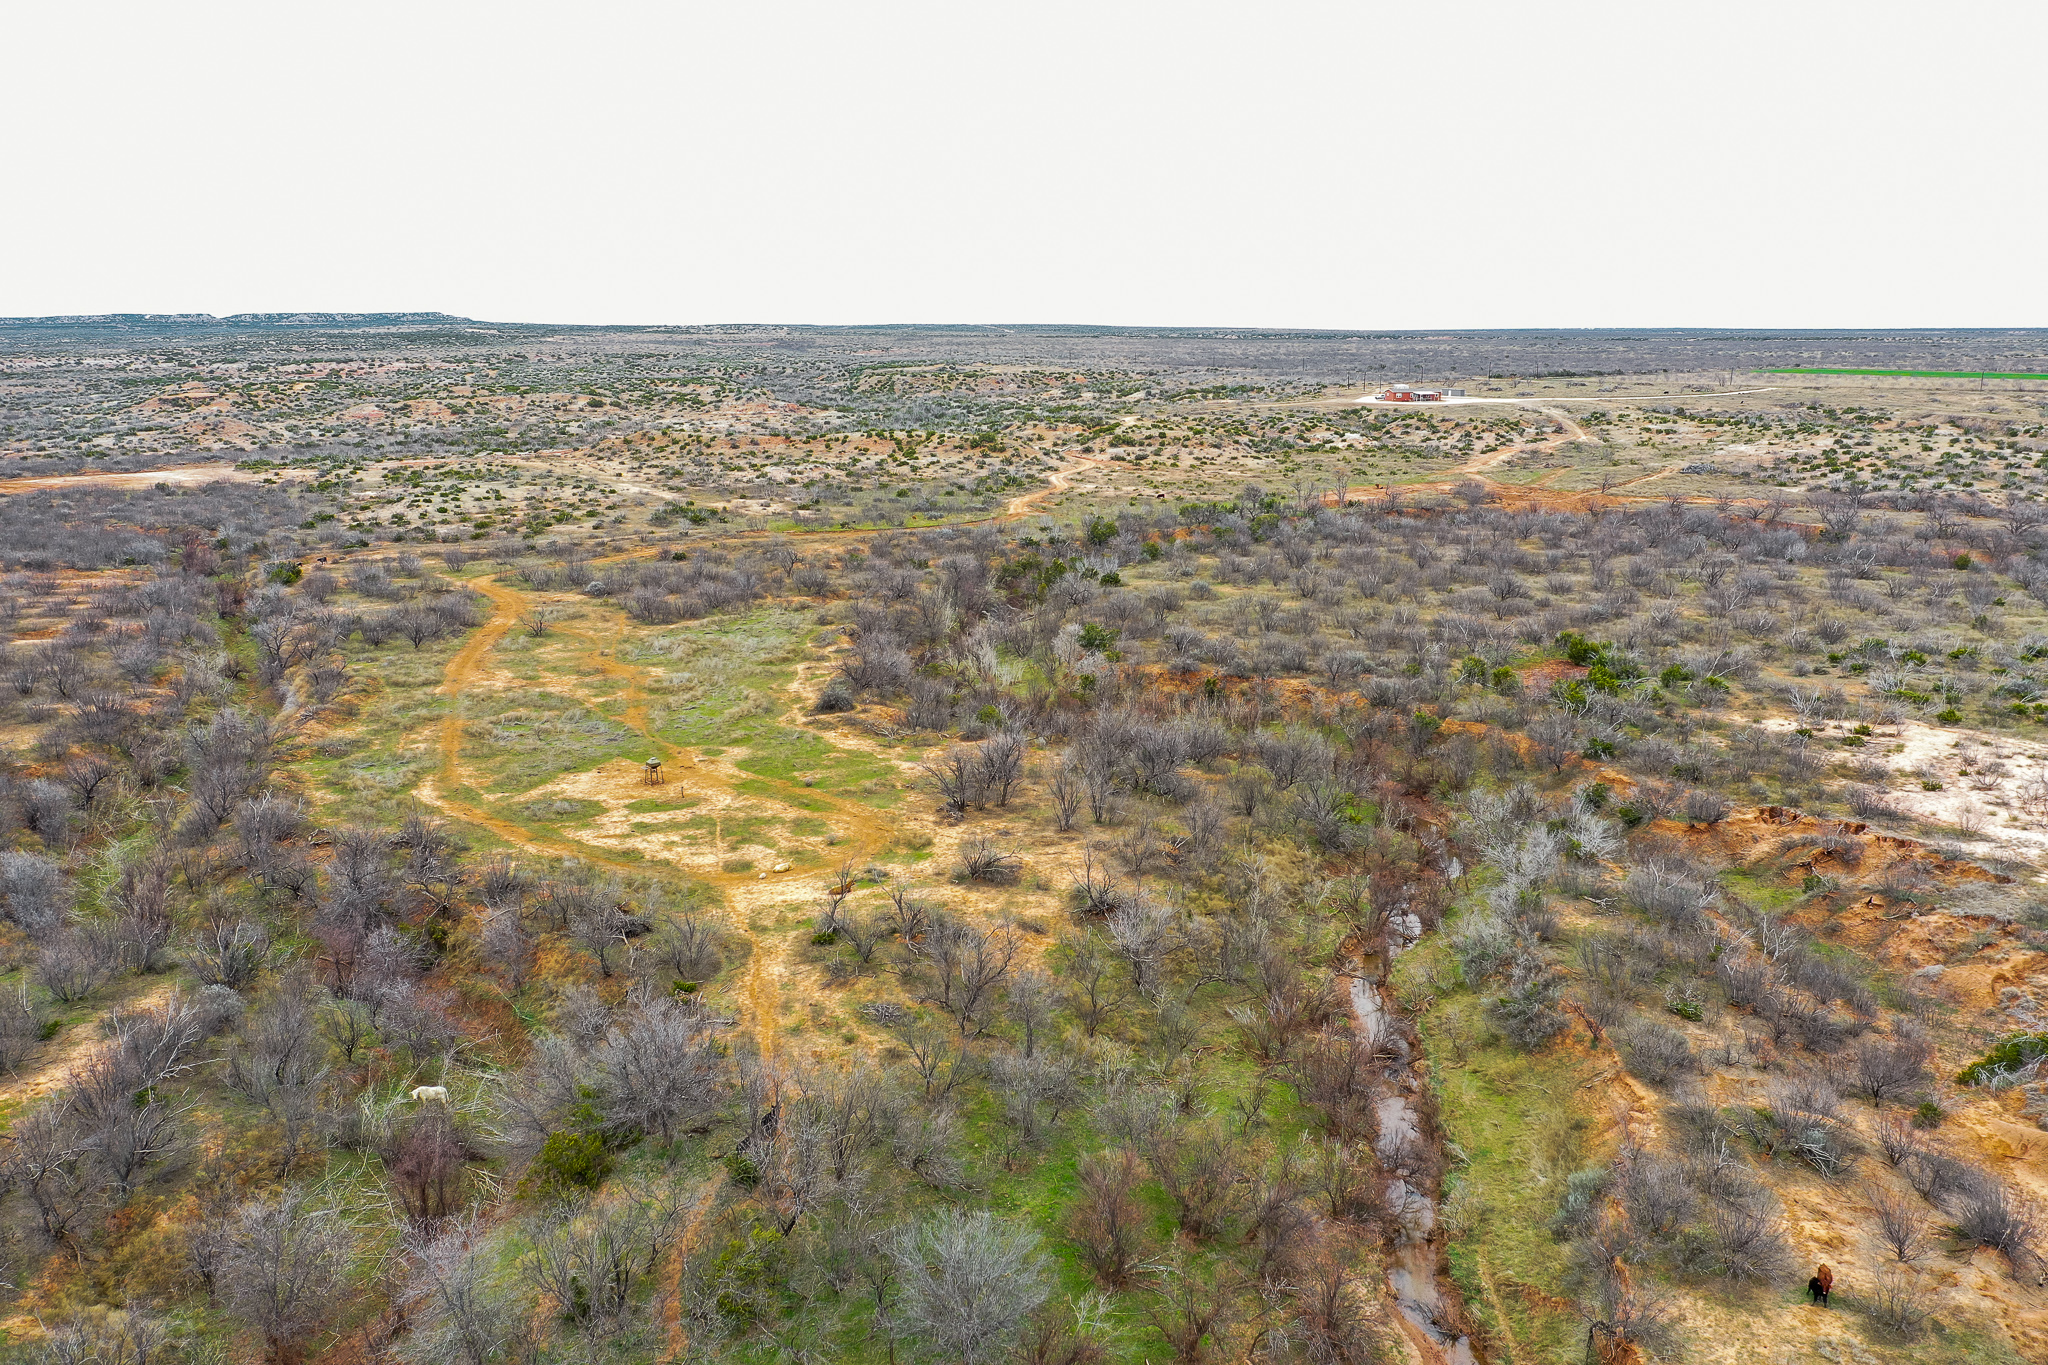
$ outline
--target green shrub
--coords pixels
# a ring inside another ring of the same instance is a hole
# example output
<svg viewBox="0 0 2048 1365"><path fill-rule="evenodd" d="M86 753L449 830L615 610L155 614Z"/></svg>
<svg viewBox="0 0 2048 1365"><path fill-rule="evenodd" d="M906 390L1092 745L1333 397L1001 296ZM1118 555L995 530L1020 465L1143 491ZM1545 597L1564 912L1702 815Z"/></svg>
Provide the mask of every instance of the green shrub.
<svg viewBox="0 0 2048 1365"><path fill-rule="evenodd" d="M1564 631L1557 636L1556 643L1566 659L1574 665L1587 666L1599 661L1603 655L1601 646L1577 632Z"/></svg>
<svg viewBox="0 0 2048 1365"><path fill-rule="evenodd" d="M421 924L401 924L398 928L399 934L430 959L436 961L446 952L450 936L450 927L445 920L433 919Z"/></svg>
<svg viewBox="0 0 2048 1365"><path fill-rule="evenodd" d="M1566 1016L1555 1006L1561 991L1560 984L1539 957L1523 956L1510 969L1508 991L1489 1002L1486 1013L1489 1019L1516 1047L1535 1051L1567 1026Z"/></svg>
<svg viewBox="0 0 2048 1365"><path fill-rule="evenodd" d="M1612 1182L1612 1172L1604 1165L1573 1171L1567 1178L1566 1187L1560 1206L1550 1225L1552 1234L1561 1240L1576 1236L1590 1227L1596 1218Z"/></svg>
<svg viewBox="0 0 2048 1365"><path fill-rule="evenodd" d="M1980 1059L1958 1073L1957 1079L1960 1084L1973 1085L1993 1079L2000 1074L2016 1070L2037 1058L2048 1054L2048 1032L2020 1032L2006 1036Z"/></svg>
<svg viewBox="0 0 2048 1365"><path fill-rule="evenodd" d="M736 1326L754 1322L772 1310L782 1287L782 1241L766 1228L754 1227L729 1240L715 1261L710 1280L721 1287L714 1303L720 1316Z"/></svg>
<svg viewBox="0 0 2048 1365"><path fill-rule="evenodd" d="M753 1188L759 1184L761 1177L759 1169L751 1159L741 1153L732 1153L726 1157L724 1164L728 1177L736 1184L744 1188Z"/></svg>
<svg viewBox="0 0 2048 1365"><path fill-rule="evenodd" d="M1935 1100L1929 1098L1921 1101L1914 1109L1912 1122L1916 1128L1930 1130L1939 1126L1946 1116L1945 1112Z"/></svg>
<svg viewBox="0 0 2048 1365"><path fill-rule="evenodd" d="M528 1188L542 1192L597 1188L611 1172L615 1163L601 1136L593 1132L554 1132L547 1137L527 1177Z"/></svg>

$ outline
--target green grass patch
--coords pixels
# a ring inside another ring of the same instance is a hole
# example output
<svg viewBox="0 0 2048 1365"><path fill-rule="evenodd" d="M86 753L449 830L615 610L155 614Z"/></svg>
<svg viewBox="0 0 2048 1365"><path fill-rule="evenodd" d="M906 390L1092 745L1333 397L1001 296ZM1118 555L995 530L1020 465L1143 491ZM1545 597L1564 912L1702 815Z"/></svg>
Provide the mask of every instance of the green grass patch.
<svg viewBox="0 0 2048 1365"><path fill-rule="evenodd" d="M500 793L526 791L566 772L584 771L622 757L644 757L646 741L629 729L572 698L543 690L523 689L465 698L465 760L490 774L489 790Z"/></svg>
<svg viewBox="0 0 2048 1365"><path fill-rule="evenodd" d="M831 809L829 803L814 795L807 794L803 788L789 788L777 783L755 779L750 779L734 783L733 789L736 793L779 802L807 811L820 812Z"/></svg>
<svg viewBox="0 0 2048 1365"><path fill-rule="evenodd" d="M1523 1053L1498 1036L1484 1018L1482 998L1468 990L1442 999L1419 1023L1438 1093L1441 1119L1456 1163L1446 1180L1442 1210L1454 1230L1448 1248L1449 1268L1468 1305L1496 1343L1510 1333L1526 1359L1568 1359L1583 1327L1576 1314L1546 1306L1569 1296L1561 1280L1565 1250L1548 1231L1570 1172L1586 1162L1590 1119L1576 1103L1586 1066L1576 1054ZM1428 958L1446 958L1440 944L1403 959L1396 987L1405 998L1427 993L1418 975Z"/></svg>
<svg viewBox="0 0 2048 1365"><path fill-rule="evenodd" d="M1723 885L1747 902L1767 910L1784 910L1797 903L1801 895L1798 888L1755 872L1730 869L1720 872L1719 879Z"/></svg>
<svg viewBox="0 0 2048 1365"><path fill-rule="evenodd" d="M702 814L680 822L667 822L666 828L672 832L693 830L709 836L715 836L722 847L729 848L750 845L773 849L776 845L770 840L769 832L783 823L778 817L727 812L721 815Z"/></svg>
<svg viewBox="0 0 2048 1365"><path fill-rule="evenodd" d="M839 788L896 774L895 765L859 751L838 749L816 733L791 727L771 727L755 734L746 754L735 766L754 775L781 781L796 781L805 776L813 776L820 787Z"/></svg>
<svg viewBox="0 0 2048 1365"><path fill-rule="evenodd" d="M1000 1219L1027 1223L1039 1232L1056 1281L1052 1299L1071 1301L1099 1287L1065 1234L1065 1219L1074 1202L1080 1158L1111 1146L1081 1110L1063 1117L1038 1145L1024 1145L1002 1114L1000 1102L981 1085L973 1085L961 1103L963 1148L979 1157L968 1165L971 1182L986 1189L989 1209ZM1202 1056L1200 1093L1212 1119L1237 1139L1240 1160L1248 1167L1263 1167L1317 1132L1313 1115L1299 1105L1290 1086L1268 1080L1258 1121L1246 1126L1235 1106L1256 1085L1257 1070L1245 1055L1234 1051ZM1168 1358L1162 1342L1145 1317L1148 1295L1134 1292L1110 1296L1106 1314L1114 1329L1109 1359L1131 1365ZM1171 1206L1155 1180L1139 1185L1138 1198L1149 1210L1158 1261L1176 1241ZM1246 1256L1239 1238L1235 1234L1205 1243L1181 1242L1194 1266L1244 1263ZM1230 1027L1223 995L1211 992L1195 1002L1209 1040Z"/></svg>
<svg viewBox="0 0 2048 1365"><path fill-rule="evenodd" d="M451 701L433 692L443 675L447 659L461 644L453 638L420 651L350 646L350 663L366 684L362 704L342 744L337 736L318 743L298 764L320 794L323 805L340 806L339 818L358 820L393 813L414 790L437 760L430 749L408 743L446 714Z"/></svg>

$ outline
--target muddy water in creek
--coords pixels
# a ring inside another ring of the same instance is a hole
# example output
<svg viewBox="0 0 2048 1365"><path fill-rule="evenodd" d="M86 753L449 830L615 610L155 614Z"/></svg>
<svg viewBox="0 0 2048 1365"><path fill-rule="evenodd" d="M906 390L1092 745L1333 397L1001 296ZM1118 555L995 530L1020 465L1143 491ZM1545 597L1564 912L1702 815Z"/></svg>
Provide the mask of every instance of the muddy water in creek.
<svg viewBox="0 0 2048 1365"><path fill-rule="evenodd" d="M1440 1250L1434 1239L1438 1207L1432 1193L1410 1183L1403 1154L1420 1146L1425 1140L1413 1097L1420 1083L1405 1036L1394 1028L1381 987L1385 977L1385 964L1377 955L1362 958L1351 981L1350 1000L1361 1038L1388 1062L1388 1077L1394 1087L1376 1103L1379 1131L1375 1153L1387 1178L1386 1199L1400 1229L1393 1250L1387 1278L1399 1312L1436 1350L1437 1358L1446 1365L1476 1365L1471 1340L1448 1325L1451 1320L1441 1282Z"/></svg>

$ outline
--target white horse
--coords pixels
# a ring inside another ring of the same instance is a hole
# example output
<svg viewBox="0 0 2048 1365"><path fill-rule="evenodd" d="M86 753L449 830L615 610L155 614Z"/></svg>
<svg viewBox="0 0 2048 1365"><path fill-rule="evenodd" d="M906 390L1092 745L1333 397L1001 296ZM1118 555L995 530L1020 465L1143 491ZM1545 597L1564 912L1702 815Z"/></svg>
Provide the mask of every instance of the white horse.
<svg viewBox="0 0 2048 1365"><path fill-rule="evenodd" d="M448 1102L448 1090L444 1085L421 1085L411 1091L410 1098L417 1102L437 1101L445 1106Z"/></svg>

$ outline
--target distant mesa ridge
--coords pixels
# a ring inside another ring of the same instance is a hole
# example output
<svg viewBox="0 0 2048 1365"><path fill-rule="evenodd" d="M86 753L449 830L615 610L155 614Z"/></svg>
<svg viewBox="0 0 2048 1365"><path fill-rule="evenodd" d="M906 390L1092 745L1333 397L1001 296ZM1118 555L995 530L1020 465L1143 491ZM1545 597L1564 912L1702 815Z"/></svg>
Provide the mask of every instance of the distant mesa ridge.
<svg viewBox="0 0 2048 1365"><path fill-rule="evenodd" d="M298 326L367 325L469 323L470 319L439 312L362 313L306 312L302 313L259 313L230 315L133 313L0 318L0 326L27 327L131 326L136 327Z"/></svg>
<svg viewBox="0 0 2048 1365"><path fill-rule="evenodd" d="M354 312L308 311L226 315L135 313L0 318L0 340L15 346L134 345L157 339L179 344L286 336L401 336L420 343L439 330L442 339L523 343L597 337L695 340L706 344L803 347L848 340L869 344L927 343L936 338L975 338L994 344L1105 340L1214 343L1283 348L1300 344L1348 346L1369 359L1387 342L1435 350L1491 341L1518 353L1475 358L1459 375L1526 369L1534 377L1588 378L1637 370L1611 368L1611 348L1651 343L1681 347L1653 368L1690 363L1754 373L1759 365L1793 365L1830 358L1844 364L1936 364L1947 357L1926 348L1986 339L2006 340L2032 364L2048 328L1613 328L1347 329L1027 323L956 323L792 324L786 323L610 324L487 321L438 311ZM1716 346L1744 343L1756 349L1710 358L1682 353L1686 343ZM1913 343L1910 354L1895 348Z"/></svg>
<svg viewBox="0 0 2048 1365"><path fill-rule="evenodd" d="M347 323L427 323L468 322L472 319L435 311L426 312L370 313L271 313L231 315L220 320L227 322L266 325L293 325Z"/></svg>

